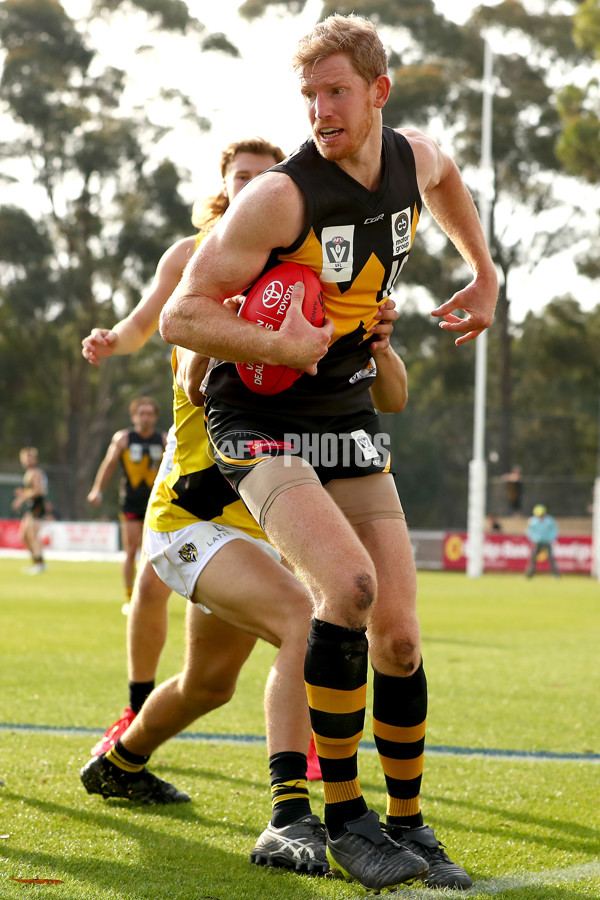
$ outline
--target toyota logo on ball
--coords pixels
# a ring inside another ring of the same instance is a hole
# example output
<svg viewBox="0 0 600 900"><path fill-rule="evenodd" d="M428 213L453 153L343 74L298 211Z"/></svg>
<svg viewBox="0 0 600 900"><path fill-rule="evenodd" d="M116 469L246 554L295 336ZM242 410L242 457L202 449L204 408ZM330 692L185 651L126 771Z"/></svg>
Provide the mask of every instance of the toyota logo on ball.
<svg viewBox="0 0 600 900"><path fill-rule="evenodd" d="M270 308L278 304L281 300L283 296L284 290L282 282L278 281L273 281L268 284L263 293L263 305L268 308Z"/></svg>

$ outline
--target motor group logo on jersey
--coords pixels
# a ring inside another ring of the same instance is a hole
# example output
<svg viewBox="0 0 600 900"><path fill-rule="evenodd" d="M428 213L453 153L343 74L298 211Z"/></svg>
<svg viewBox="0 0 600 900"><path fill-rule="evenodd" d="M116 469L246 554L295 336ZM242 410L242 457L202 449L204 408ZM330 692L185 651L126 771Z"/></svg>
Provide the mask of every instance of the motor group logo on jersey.
<svg viewBox="0 0 600 900"><path fill-rule="evenodd" d="M339 283L352 281L353 256L354 224L345 226L330 226L323 228L321 236L322 250L322 271L320 275L320 280L329 283Z"/></svg>
<svg viewBox="0 0 600 900"><path fill-rule="evenodd" d="M393 251L394 257L409 250L411 245L411 212L409 207L404 210L392 215L391 223L392 231Z"/></svg>

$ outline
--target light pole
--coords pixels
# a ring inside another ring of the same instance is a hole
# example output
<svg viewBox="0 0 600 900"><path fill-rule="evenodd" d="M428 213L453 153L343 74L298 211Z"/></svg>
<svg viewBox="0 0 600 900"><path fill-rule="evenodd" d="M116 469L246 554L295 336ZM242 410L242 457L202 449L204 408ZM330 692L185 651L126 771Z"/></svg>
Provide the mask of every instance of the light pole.
<svg viewBox="0 0 600 900"><path fill-rule="evenodd" d="M468 519L467 523L468 539L467 574L470 578L483 575L483 569L486 491L485 428L486 401L487 333L485 329L476 339L473 456L469 466ZM493 54L488 40L484 35L484 65L482 91L481 178L479 196L479 212L484 236L489 246L490 240L490 219L493 184L492 141Z"/></svg>

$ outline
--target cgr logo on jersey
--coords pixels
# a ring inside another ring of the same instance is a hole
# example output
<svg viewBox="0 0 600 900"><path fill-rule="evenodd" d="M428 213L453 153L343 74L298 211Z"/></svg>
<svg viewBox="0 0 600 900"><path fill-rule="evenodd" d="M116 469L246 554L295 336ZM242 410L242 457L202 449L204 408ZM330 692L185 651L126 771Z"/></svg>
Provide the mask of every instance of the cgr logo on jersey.
<svg viewBox="0 0 600 900"><path fill-rule="evenodd" d="M323 228L321 236L322 250L322 271L319 277L321 281L328 283L339 283L352 281L354 225L346 226L330 226Z"/></svg>
<svg viewBox="0 0 600 900"><path fill-rule="evenodd" d="M192 543L186 543L179 549L178 554L181 560L186 563L191 563L197 561L197 550L196 546Z"/></svg>
<svg viewBox="0 0 600 900"><path fill-rule="evenodd" d="M391 219L393 250L393 255L397 256L409 250L411 245L411 212L409 207L404 210L393 214Z"/></svg>

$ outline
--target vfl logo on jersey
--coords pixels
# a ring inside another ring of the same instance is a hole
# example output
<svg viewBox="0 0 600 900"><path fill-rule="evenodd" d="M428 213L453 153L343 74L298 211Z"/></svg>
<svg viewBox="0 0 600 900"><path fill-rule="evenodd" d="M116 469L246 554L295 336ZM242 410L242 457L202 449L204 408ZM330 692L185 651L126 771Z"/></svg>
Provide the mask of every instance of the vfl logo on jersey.
<svg viewBox="0 0 600 900"><path fill-rule="evenodd" d="M354 431L350 433L358 446L365 460L379 460L379 454L372 441L370 436L362 429Z"/></svg>
<svg viewBox="0 0 600 900"><path fill-rule="evenodd" d="M391 219L393 250L393 255L397 256L405 252L408 252L411 246L411 237L412 233L411 224L411 211L409 207L404 210L393 214Z"/></svg>
<svg viewBox="0 0 600 900"><path fill-rule="evenodd" d="M374 359L371 357L366 366L351 376L348 383L353 384L363 379L370 377L375 377L377 373L377 367Z"/></svg>
<svg viewBox="0 0 600 900"><path fill-rule="evenodd" d="M178 554L181 560L186 563L191 563L197 561L197 550L196 546L192 543L186 543L179 549Z"/></svg>
<svg viewBox="0 0 600 900"><path fill-rule="evenodd" d="M132 462L137 464L141 462L144 454L144 448L143 444L135 442L129 443L129 455Z"/></svg>
<svg viewBox="0 0 600 900"><path fill-rule="evenodd" d="M354 225L345 226L328 226L323 229L321 234L322 252L322 269L319 279L327 283L339 283L352 281Z"/></svg>

